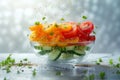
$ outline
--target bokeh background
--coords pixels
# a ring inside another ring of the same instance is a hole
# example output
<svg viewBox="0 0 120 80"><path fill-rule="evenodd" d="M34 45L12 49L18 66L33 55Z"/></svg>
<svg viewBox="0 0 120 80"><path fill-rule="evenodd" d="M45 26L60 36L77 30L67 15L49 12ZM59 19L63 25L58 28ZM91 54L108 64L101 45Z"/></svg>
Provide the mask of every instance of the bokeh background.
<svg viewBox="0 0 120 80"><path fill-rule="evenodd" d="M64 17L66 21L81 21L81 16L84 15L85 15L89 18L87 19L93 21L96 26L98 27L96 31L97 39L92 51L92 52L97 53L120 53L120 0L0 0L0 53L30 53L34 52L32 48L29 43L29 41L27 35L29 32L28 27L34 23L36 21L41 21L42 23L41 18L44 16L48 17L45 19L49 22L57 21L58 23L60 20L60 18Z"/></svg>

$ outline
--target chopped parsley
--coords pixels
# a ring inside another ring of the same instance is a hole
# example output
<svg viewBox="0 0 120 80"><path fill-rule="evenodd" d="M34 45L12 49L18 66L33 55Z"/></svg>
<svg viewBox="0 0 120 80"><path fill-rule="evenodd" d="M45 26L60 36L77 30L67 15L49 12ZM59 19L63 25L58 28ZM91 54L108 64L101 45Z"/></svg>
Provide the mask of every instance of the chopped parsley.
<svg viewBox="0 0 120 80"><path fill-rule="evenodd" d="M93 34L96 34L95 30L94 32L93 30Z"/></svg>
<svg viewBox="0 0 120 80"><path fill-rule="evenodd" d="M7 78L5 76L3 80L7 80Z"/></svg>
<svg viewBox="0 0 120 80"><path fill-rule="evenodd" d="M35 76L36 76L36 70L35 68L32 72L32 75Z"/></svg>
<svg viewBox="0 0 120 80"><path fill-rule="evenodd" d="M62 21L65 21L65 19L63 18L59 19Z"/></svg>
<svg viewBox="0 0 120 80"><path fill-rule="evenodd" d="M57 71L56 74L57 76L61 76L62 73L59 71Z"/></svg>
<svg viewBox="0 0 120 80"><path fill-rule="evenodd" d="M105 79L105 72L101 72L99 73L100 79L104 80L102 79Z"/></svg>
<svg viewBox="0 0 120 80"><path fill-rule="evenodd" d="M100 58L96 61L95 61L97 65L98 65L102 64L100 63L104 61Z"/></svg>
<svg viewBox="0 0 120 80"><path fill-rule="evenodd" d="M120 63L117 63L116 66L116 68L120 68Z"/></svg>
<svg viewBox="0 0 120 80"><path fill-rule="evenodd" d="M27 61L29 59L25 58L24 57L23 61Z"/></svg>
<svg viewBox="0 0 120 80"><path fill-rule="evenodd" d="M82 16L83 19L87 19L87 17L86 16Z"/></svg>
<svg viewBox="0 0 120 80"><path fill-rule="evenodd" d="M36 20L35 25L39 25L40 23L41 22L37 21Z"/></svg>
<svg viewBox="0 0 120 80"><path fill-rule="evenodd" d="M116 74L120 74L120 70L118 70L117 69Z"/></svg>
<svg viewBox="0 0 120 80"><path fill-rule="evenodd" d="M54 32L50 32L51 37L53 34L54 36Z"/></svg>
<svg viewBox="0 0 120 80"><path fill-rule="evenodd" d="M55 27L58 27L58 24L55 23L55 25L54 23Z"/></svg>
<svg viewBox="0 0 120 80"><path fill-rule="evenodd" d="M119 63L120 61L120 56L118 59Z"/></svg>
<svg viewBox="0 0 120 80"><path fill-rule="evenodd" d="M110 59L109 62L110 65L113 65L113 59Z"/></svg>
<svg viewBox="0 0 120 80"><path fill-rule="evenodd" d="M43 18L42 16L42 20L45 20L46 19L45 15Z"/></svg>
<svg viewBox="0 0 120 80"><path fill-rule="evenodd" d="M104 61L100 58L99 57L99 62L103 62Z"/></svg>
<svg viewBox="0 0 120 80"><path fill-rule="evenodd" d="M21 71L17 70L17 74L20 74L20 72Z"/></svg>
<svg viewBox="0 0 120 80"><path fill-rule="evenodd" d="M89 75L89 80L94 80L95 79L95 75L94 74L90 74L92 75Z"/></svg>

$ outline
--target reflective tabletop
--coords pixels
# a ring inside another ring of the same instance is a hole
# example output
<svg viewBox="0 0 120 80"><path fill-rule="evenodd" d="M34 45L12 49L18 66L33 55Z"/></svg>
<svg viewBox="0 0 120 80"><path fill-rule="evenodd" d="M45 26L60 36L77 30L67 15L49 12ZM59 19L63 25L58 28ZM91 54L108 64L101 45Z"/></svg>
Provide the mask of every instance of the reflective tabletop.
<svg viewBox="0 0 120 80"><path fill-rule="evenodd" d="M119 63L118 59L120 55L100 53L94 53L86 55L82 61L75 64L69 63L65 63L49 62L49 63L47 62L43 59L39 57L34 54L30 53L13 53L11 57L13 58L18 62L23 59L27 58L28 59L30 63L29 64L33 67L29 68L28 67L28 66L19 67L15 66L12 66L11 71L10 73L5 73L7 72L1 69L0 70L0 80L4 80L6 78L8 80L119 80L120 78L120 73L118 74L115 73L118 71L120 71L120 69L118 68L114 68L109 65L109 59L113 59L115 63ZM0 61L4 60L9 54L2 54L1 52L0 57ZM95 61L96 61L100 58L101 58L103 62L99 65L96 65ZM34 76L33 70L36 70L36 72ZM21 70L19 74L18 75L18 70ZM104 78L102 79L101 75L103 75Z"/></svg>

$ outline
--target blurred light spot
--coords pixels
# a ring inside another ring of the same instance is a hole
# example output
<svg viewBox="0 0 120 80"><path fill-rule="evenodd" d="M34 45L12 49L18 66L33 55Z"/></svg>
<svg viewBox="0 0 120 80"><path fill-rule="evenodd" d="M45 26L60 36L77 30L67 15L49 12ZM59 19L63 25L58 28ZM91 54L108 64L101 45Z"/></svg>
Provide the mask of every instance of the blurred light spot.
<svg viewBox="0 0 120 80"><path fill-rule="evenodd" d="M5 36L7 33L7 29L2 29L1 32L1 34Z"/></svg>
<svg viewBox="0 0 120 80"><path fill-rule="evenodd" d="M29 8L27 8L27 10L26 8L24 12L25 16L27 16L29 17L33 15L33 9Z"/></svg>
<svg viewBox="0 0 120 80"><path fill-rule="evenodd" d="M7 0L4 0L0 1L0 6L6 6L7 4Z"/></svg>
<svg viewBox="0 0 120 80"><path fill-rule="evenodd" d="M8 25L9 23L9 21L8 20L5 20L4 19L3 24Z"/></svg>
<svg viewBox="0 0 120 80"><path fill-rule="evenodd" d="M105 0L107 4L110 4L112 1L113 0Z"/></svg>
<svg viewBox="0 0 120 80"><path fill-rule="evenodd" d="M93 13L89 13L89 18L93 19L94 18L94 14Z"/></svg>
<svg viewBox="0 0 120 80"><path fill-rule="evenodd" d="M93 0L93 3L96 4L97 4L98 0Z"/></svg>
<svg viewBox="0 0 120 80"><path fill-rule="evenodd" d="M92 8L93 12L96 12L97 10L97 6L94 5Z"/></svg>
<svg viewBox="0 0 120 80"><path fill-rule="evenodd" d="M10 17L12 13L9 11L5 11L4 14L5 17Z"/></svg>
<svg viewBox="0 0 120 80"><path fill-rule="evenodd" d="M0 44L3 43L3 40L4 39L0 38Z"/></svg>
<svg viewBox="0 0 120 80"><path fill-rule="evenodd" d="M19 32L22 30L21 25L16 25L15 29L18 33Z"/></svg>
<svg viewBox="0 0 120 80"><path fill-rule="evenodd" d="M10 42L8 46L9 46L10 49L14 49L12 48L15 47L14 43L12 42ZM16 46L17 46L17 45L16 44Z"/></svg>

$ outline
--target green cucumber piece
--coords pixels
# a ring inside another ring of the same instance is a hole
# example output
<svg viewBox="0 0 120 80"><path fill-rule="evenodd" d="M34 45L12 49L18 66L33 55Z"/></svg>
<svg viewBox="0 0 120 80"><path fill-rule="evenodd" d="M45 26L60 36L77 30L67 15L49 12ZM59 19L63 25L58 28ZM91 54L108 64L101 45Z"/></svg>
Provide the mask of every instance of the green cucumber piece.
<svg viewBox="0 0 120 80"><path fill-rule="evenodd" d="M52 50L52 47L48 46L41 46L43 50Z"/></svg>
<svg viewBox="0 0 120 80"><path fill-rule="evenodd" d="M43 48L40 46L35 46L33 47L37 50L41 50Z"/></svg>
<svg viewBox="0 0 120 80"><path fill-rule="evenodd" d="M86 54L81 54L74 51L75 50L70 50L66 52L69 52L67 53L74 54L80 56L82 56Z"/></svg>
<svg viewBox="0 0 120 80"><path fill-rule="evenodd" d="M66 50L74 50L75 46L68 46L67 45Z"/></svg>
<svg viewBox="0 0 120 80"><path fill-rule="evenodd" d="M35 49L40 50L52 50L52 47L46 46L34 46Z"/></svg>
<svg viewBox="0 0 120 80"><path fill-rule="evenodd" d="M74 54L66 53L62 53L60 57L60 59L69 59L74 57Z"/></svg>
<svg viewBox="0 0 120 80"><path fill-rule="evenodd" d="M40 50L42 51L38 52L40 55L44 55L50 52L50 50Z"/></svg>
<svg viewBox="0 0 120 80"><path fill-rule="evenodd" d="M82 50L73 50L78 54L85 54L85 50L80 51Z"/></svg>
<svg viewBox="0 0 120 80"><path fill-rule="evenodd" d="M51 51L48 55L50 60L56 61L61 55L61 51L57 49L55 49Z"/></svg>

